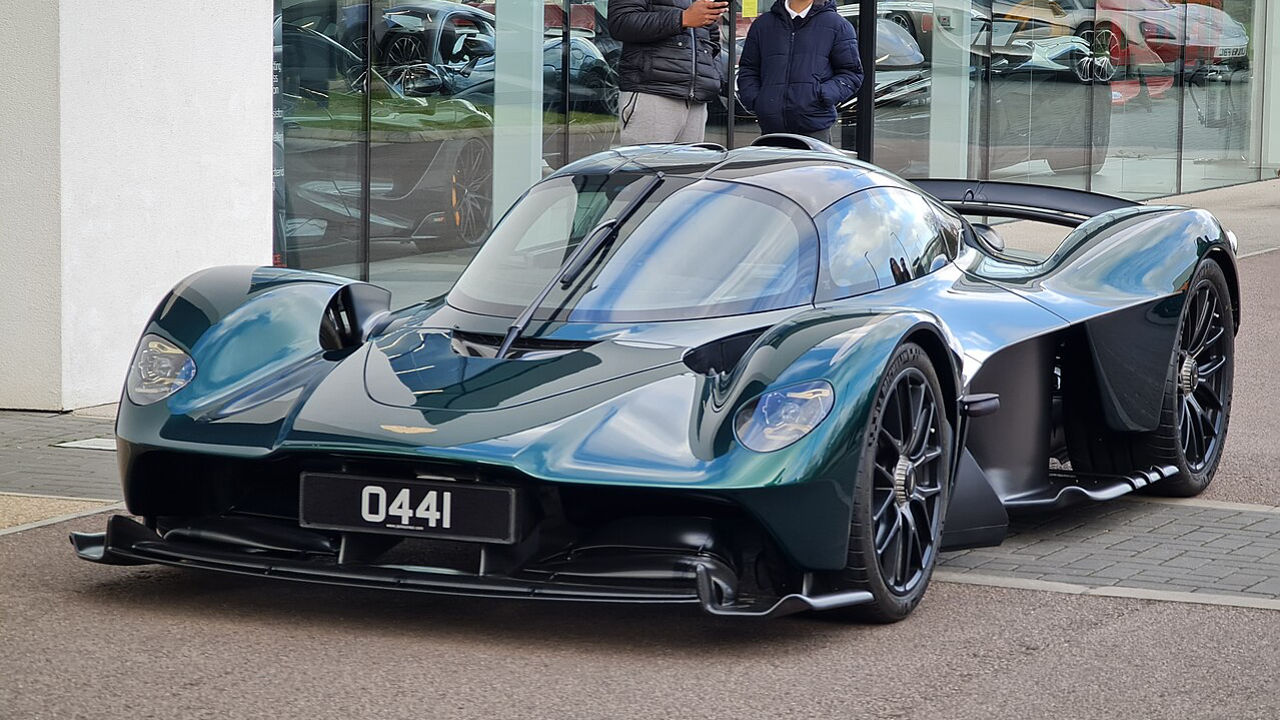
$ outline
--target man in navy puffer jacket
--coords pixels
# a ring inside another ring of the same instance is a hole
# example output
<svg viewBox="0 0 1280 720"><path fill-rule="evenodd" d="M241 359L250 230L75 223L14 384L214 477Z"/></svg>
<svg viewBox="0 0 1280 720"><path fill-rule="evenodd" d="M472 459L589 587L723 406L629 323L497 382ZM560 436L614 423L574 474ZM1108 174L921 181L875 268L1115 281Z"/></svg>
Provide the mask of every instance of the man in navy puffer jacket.
<svg viewBox="0 0 1280 720"><path fill-rule="evenodd" d="M738 91L743 105L755 112L763 133L787 132L807 135L830 143L830 129L836 119L836 105L856 94L862 83L863 73L853 26L837 13L835 0L777 0L770 11L754 21L747 35L738 70Z"/></svg>

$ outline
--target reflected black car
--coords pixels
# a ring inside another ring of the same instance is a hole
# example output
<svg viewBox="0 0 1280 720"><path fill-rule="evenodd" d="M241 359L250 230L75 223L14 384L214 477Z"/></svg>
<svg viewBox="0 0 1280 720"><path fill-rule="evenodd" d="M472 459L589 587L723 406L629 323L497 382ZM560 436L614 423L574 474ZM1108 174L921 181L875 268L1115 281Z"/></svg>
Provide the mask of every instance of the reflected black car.
<svg viewBox="0 0 1280 720"><path fill-rule="evenodd" d="M1079 37L1063 36L1033 39L1020 38L1008 20L981 21L970 48L969 128L970 166L976 172L994 170L1033 160L1045 160L1054 172L1099 172L1106 157L1110 139L1111 94L1109 82L1115 67ZM896 41L915 44L916 53L896 52L882 53L876 68L876 104L875 160L882 166L909 175L926 174L931 134L932 67L924 59L915 40L894 24ZM856 98L842 104L838 136L845 147L853 147L858 119ZM887 35L882 28L878 39Z"/></svg>
<svg viewBox="0 0 1280 720"><path fill-rule="evenodd" d="M364 149L368 142L370 182L369 223L371 240L413 241L422 250L473 244L483 238L491 221L492 117L468 102L440 95L441 77L429 67L411 68L390 76L368 71L364 59L320 32L282 22L277 50L280 58L279 101L282 124L283 221L277 224L277 249L292 267L355 261L355 241L362 236ZM365 127L365 101L370 104L369 125Z"/></svg>
<svg viewBox="0 0 1280 720"><path fill-rule="evenodd" d="M468 99L480 106L492 105L495 74L496 16L479 8L441 0L419 0L391 5L377 13L372 32L374 46L373 65L390 75L399 67L428 64L438 69L444 78L443 92ZM615 72L592 40L579 34L571 34L567 92L570 109L617 114L617 84ZM331 21L308 3L287 10L286 19L298 15L302 19L322 18L316 23L326 35L364 57L368 39L368 9L356 5L336 13L338 18ZM565 112L565 85L563 75L563 47L558 28L550 28L542 49L544 109Z"/></svg>

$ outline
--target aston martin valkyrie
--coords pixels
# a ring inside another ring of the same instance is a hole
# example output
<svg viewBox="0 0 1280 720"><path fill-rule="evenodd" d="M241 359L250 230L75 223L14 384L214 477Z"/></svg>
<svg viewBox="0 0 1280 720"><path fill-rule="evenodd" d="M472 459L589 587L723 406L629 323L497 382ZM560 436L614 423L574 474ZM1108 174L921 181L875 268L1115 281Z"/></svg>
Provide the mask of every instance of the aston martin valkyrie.
<svg viewBox="0 0 1280 720"><path fill-rule="evenodd" d="M221 267L194 274L164 297L141 336L121 400L116 436L128 514L111 517L105 533L73 533L73 548L85 560L109 564L154 563L291 580L475 596L695 604L717 615L768 616L819 610L882 623L902 619L922 600L941 550L1000 544L1010 513L1109 499L1137 490L1192 496L1210 483L1221 457L1231 408L1234 336L1240 320L1234 237L1204 210L1151 205L1076 190L961 180L905 181L808 137L769 135L733 152L712 144L620 148L571 163L535 185L507 212L448 295L394 311L382 288L344 278L277 268ZM1014 249L997 229L965 217L1009 217L1063 226L1062 243L1041 253Z"/></svg>

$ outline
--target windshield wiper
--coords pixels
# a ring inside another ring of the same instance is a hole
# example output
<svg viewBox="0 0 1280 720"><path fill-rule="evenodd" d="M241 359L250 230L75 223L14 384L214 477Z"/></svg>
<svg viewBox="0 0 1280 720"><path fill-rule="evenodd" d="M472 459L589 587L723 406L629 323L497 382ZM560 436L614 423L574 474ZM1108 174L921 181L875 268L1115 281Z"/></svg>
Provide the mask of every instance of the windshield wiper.
<svg viewBox="0 0 1280 720"><path fill-rule="evenodd" d="M661 172L657 172L619 214L598 224L577 247L559 270L529 305L525 307L508 329L495 357L499 359L505 358L514 343L532 320L533 315L557 284L567 289L580 275L594 257L615 237L619 229L631 216L635 214L661 183L665 174Z"/></svg>

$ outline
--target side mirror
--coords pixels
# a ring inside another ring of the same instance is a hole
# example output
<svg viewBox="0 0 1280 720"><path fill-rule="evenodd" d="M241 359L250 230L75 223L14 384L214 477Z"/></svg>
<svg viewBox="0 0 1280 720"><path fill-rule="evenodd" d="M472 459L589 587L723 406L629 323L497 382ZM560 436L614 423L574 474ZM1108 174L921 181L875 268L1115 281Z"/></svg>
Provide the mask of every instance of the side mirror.
<svg viewBox="0 0 1280 720"><path fill-rule="evenodd" d="M474 55L468 61L458 72L464 78L470 77L471 75L482 58L482 56Z"/></svg>
<svg viewBox="0 0 1280 720"><path fill-rule="evenodd" d="M436 69L430 66L419 66L405 70L401 80L401 89L405 96L412 97L427 97L440 93L444 85L443 78Z"/></svg>
<svg viewBox="0 0 1280 720"><path fill-rule="evenodd" d="M496 52L494 41L490 36L477 34L467 38L463 46L463 53L474 60L483 57L492 57Z"/></svg>

